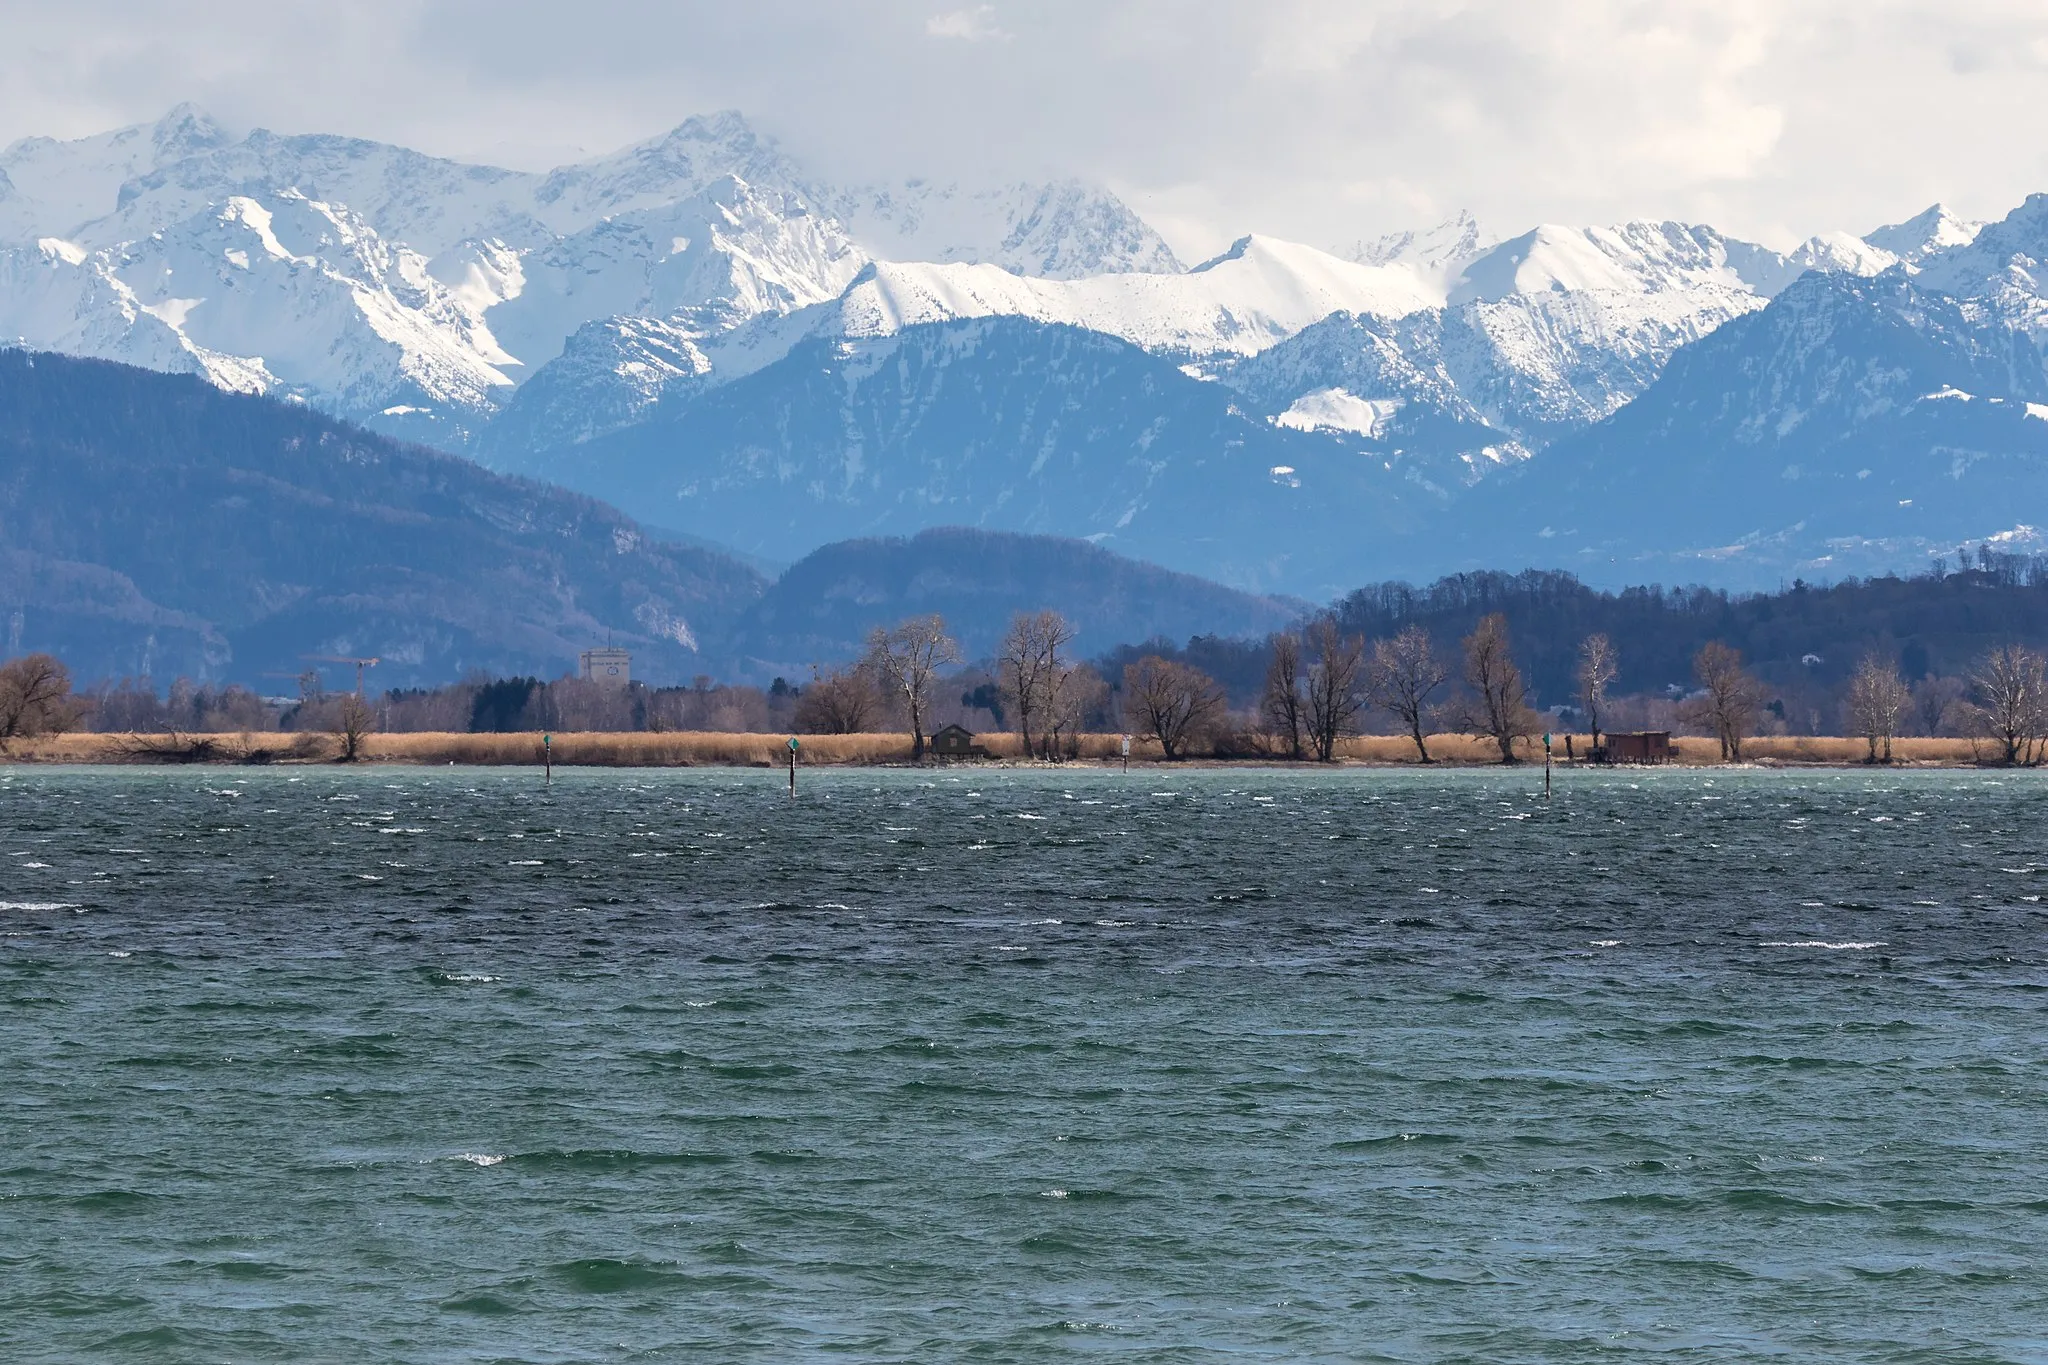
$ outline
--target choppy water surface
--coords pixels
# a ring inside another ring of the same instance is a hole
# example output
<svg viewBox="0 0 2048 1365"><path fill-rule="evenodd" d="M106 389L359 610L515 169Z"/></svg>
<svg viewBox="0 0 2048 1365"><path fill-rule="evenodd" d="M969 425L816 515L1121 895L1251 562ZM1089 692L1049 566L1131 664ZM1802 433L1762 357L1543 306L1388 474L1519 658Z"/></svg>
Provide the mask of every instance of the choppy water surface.
<svg viewBox="0 0 2048 1365"><path fill-rule="evenodd" d="M2048 953L2048 801L2040 774L1566 774L1546 807L1537 773L813 772L793 805L773 772L558 773L551 793L524 771L11 771L0 779L0 1356L10 1361L1046 1360L1584 1360L1625 1357L2048 1361Z"/></svg>

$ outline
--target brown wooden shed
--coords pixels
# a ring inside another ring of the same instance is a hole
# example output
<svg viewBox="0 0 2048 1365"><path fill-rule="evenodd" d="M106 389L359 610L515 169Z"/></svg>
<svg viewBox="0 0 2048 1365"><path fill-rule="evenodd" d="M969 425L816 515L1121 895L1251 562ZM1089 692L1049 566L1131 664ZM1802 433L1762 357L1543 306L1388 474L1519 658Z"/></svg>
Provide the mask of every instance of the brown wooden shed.
<svg viewBox="0 0 2048 1365"><path fill-rule="evenodd" d="M930 751L934 756L942 758L986 758L990 756L987 749L975 742L976 736L959 724L950 724L933 734L930 739Z"/></svg>
<svg viewBox="0 0 2048 1365"><path fill-rule="evenodd" d="M1636 732L1610 733L1605 736L1604 761L1610 763L1655 764L1668 762L1675 758L1677 751L1668 731Z"/></svg>

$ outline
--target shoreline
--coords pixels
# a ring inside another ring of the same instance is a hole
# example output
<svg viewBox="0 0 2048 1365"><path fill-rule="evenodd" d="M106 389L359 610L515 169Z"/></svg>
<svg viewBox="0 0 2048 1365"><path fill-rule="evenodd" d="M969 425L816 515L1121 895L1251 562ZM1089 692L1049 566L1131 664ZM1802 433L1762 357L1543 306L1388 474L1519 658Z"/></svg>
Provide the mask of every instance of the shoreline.
<svg viewBox="0 0 2048 1365"><path fill-rule="evenodd" d="M343 765L338 737L318 732L256 732L233 734L73 734L12 741L0 747L0 766L390 766L543 767L541 733L418 732L366 736L358 759ZM1867 763L1865 740L1845 737L1763 736L1746 741L1740 762L1723 762L1712 738L1681 735L1675 761L1652 765L1612 765L1608 770L1650 768L1992 768L1992 746L1966 739L1914 738L1894 740L1892 763ZM552 763L559 768L785 767L788 736L702 732L572 732L553 735ZM988 758L911 760L908 734L800 735L800 767L1061 768L1120 768L1120 735L1078 736L1076 754L1059 762L1024 757L1016 735L990 734L976 740L990 750ZM1277 754L1203 755L1165 761L1155 741L1134 741L1130 763L1147 768L1422 768L1407 737L1373 735L1342 740L1335 764L1291 760ZM1428 738L1434 768L1498 768L1502 766L1489 740L1448 733ZM1540 741L1518 745L1519 768L1542 768ZM1594 768L1585 762L1566 763L1560 735L1553 757L1558 770ZM1573 736L1575 750L1584 752L1586 736Z"/></svg>

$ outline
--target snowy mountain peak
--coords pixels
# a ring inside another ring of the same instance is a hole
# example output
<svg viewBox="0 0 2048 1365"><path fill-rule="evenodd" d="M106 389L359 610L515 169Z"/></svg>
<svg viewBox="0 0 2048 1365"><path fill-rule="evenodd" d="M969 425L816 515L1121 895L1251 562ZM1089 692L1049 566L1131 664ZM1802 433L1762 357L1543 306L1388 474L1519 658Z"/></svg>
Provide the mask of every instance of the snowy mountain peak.
<svg viewBox="0 0 2048 1365"><path fill-rule="evenodd" d="M171 109L150 128L151 142L157 165L162 165L181 157L231 145L232 137L213 117L191 102L182 102Z"/></svg>
<svg viewBox="0 0 2048 1365"><path fill-rule="evenodd" d="M2038 343L2048 346L2048 272L2042 265L2048 258L2048 195L2034 194L2001 220L1983 225L1967 242L1933 251L1920 258L1918 283L1954 298L1977 300L2008 326L2028 332Z"/></svg>
<svg viewBox="0 0 2048 1365"><path fill-rule="evenodd" d="M1901 256L1865 237L1859 238L1847 232L1831 232L1814 236L1793 251L1787 259L1795 269L1834 271L1863 276L1876 275L1900 263Z"/></svg>
<svg viewBox="0 0 2048 1365"><path fill-rule="evenodd" d="M1110 192L1075 179L1040 183L1019 182L987 190L910 178L901 182L845 187L806 182L812 199L839 219L873 255L890 260L994 264L1012 272L1053 279L1073 279L1110 272L1176 273L1182 266L1159 234Z"/></svg>
<svg viewBox="0 0 2048 1365"><path fill-rule="evenodd" d="M549 172L534 192L534 200L566 231L574 220L585 224L593 218L693 196L728 174L751 182L795 188L799 175L772 138L759 134L738 111L729 110L690 118L669 131L609 155Z"/></svg>
<svg viewBox="0 0 2048 1365"><path fill-rule="evenodd" d="M776 150L774 139L758 132L742 112L736 109L726 109L689 117L659 138L651 140L667 146L688 145L722 148L726 155Z"/></svg>
<svg viewBox="0 0 2048 1365"><path fill-rule="evenodd" d="M1369 241L1361 239L1335 253L1364 265L1406 264L1427 269L1454 270L1498 243L1498 239L1483 230L1472 213L1463 211L1429 229L1394 232Z"/></svg>
<svg viewBox="0 0 2048 1365"><path fill-rule="evenodd" d="M1500 244L1465 265L1449 292L1450 302L1495 301L1516 295L1591 291L1648 294L1704 288L1743 293L1772 292L1786 281L1784 259L1762 248L1726 238L1711 228L1668 221L1635 221L1611 227L1576 228L1545 224Z"/></svg>
<svg viewBox="0 0 2048 1365"><path fill-rule="evenodd" d="M73 235L78 226L113 209L121 187L131 180L186 157L228 145L231 137L209 116L192 104L180 104L152 124L140 124L65 142L46 137L23 138L0 152L0 180L13 185L14 195L0 194L0 241L21 241L48 234Z"/></svg>
<svg viewBox="0 0 2048 1365"><path fill-rule="evenodd" d="M1921 213L1900 223L1884 226L1865 234L1863 241L1901 260L1915 264L1937 252L1970 244L1985 227L1984 222L1960 219L1944 205L1937 203Z"/></svg>

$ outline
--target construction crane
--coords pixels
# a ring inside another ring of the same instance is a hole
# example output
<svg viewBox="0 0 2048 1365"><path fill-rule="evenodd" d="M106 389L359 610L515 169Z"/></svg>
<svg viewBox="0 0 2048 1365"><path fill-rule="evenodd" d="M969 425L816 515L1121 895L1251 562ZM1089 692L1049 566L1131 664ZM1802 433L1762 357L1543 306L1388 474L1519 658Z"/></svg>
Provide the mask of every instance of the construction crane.
<svg viewBox="0 0 2048 1365"><path fill-rule="evenodd" d="M381 661L379 656L364 658L340 656L320 656L308 655L301 657L309 661L323 663L350 664L355 666L357 681L356 692L359 698L363 696L363 671L366 667L375 666Z"/></svg>

